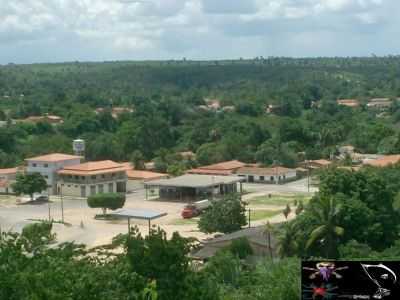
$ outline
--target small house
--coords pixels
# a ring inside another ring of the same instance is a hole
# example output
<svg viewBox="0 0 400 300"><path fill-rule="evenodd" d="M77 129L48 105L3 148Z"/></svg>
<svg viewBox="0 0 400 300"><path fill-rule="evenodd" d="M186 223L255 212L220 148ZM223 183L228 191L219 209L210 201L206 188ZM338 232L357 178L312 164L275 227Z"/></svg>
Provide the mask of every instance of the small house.
<svg viewBox="0 0 400 300"><path fill-rule="evenodd" d="M236 172L237 175L246 179L246 182L267 183L283 183L291 180L295 180L297 177L296 171L297 170L278 166L276 167L265 168L257 167L245 167L239 168Z"/></svg>

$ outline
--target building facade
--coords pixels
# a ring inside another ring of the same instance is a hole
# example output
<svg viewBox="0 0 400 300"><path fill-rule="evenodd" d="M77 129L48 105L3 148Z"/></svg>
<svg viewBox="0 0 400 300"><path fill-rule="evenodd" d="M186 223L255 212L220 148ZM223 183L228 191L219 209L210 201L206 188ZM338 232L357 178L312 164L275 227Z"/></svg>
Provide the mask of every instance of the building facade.
<svg viewBox="0 0 400 300"><path fill-rule="evenodd" d="M256 167L244 167L237 170L236 173L237 175L246 179L246 182L263 183L282 183L293 180L297 179L297 173L295 169L291 169L282 167L262 168Z"/></svg>
<svg viewBox="0 0 400 300"><path fill-rule="evenodd" d="M12 185L16 180L16 176L19 171L18 168L9 168L7 169L0 169L0 194L13 194Z"/></svg>
<svg viewBox="0 0 400 300"><path fill-rule="evenodd" d="M57 194L57 181L58 179L57 172L67 166L76 165L81 163L82 157L73 155L58 153L51 154L25 159L27 165L26 170L27 174L36 173L40 173L45 179L49 188L48 191L51 194Z"/></svg>
<svg viewBox="0 0 400 300"><path fill-rule="evenodd" d="M57 193L64 196L79 197L85 198L89 196L101 193L125 193L127 184L126 166L109 160L101 161L89 162L77 165L67 166L58 172Z"/></svg>

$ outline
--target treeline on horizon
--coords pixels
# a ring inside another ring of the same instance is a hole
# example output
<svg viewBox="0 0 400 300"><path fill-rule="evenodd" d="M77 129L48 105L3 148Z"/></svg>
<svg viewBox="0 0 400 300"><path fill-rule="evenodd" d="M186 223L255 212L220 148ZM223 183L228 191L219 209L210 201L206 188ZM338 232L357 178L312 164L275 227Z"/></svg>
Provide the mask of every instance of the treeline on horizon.
<svg viewBox="0 0 400 300"><path fill-rule="evenodd" d="M194 63L190 61L82 63L15 65L0 66L0 120L9 121L7 126L0 127L0 167L11 166L21 162L27 156L56 151L71 152L71 141L77 137L87 140L87 159L131 160L132 156L146 160L157 160L160 171L167 171L169 167L177 173L196 164L206 164L224 160L235 159L269 165L275 162L289 167L304 159L326 158L337 151L337 145L353 144L358 152L387 154L400 152L398 133L400 114L397 101L384 113L366 108L365 104L368 99L379 97L394 99L400 96L400 56L384 57L292 59L288 58L258 58L253 60L215 61ZM19 123L13 125L11 120L47 114L62 116L64 123L56 127L41 123L37 124ZM205 103L205 98L219 99L222 106L235 106L235 111L205 111L198 108ZM173 153L187 150L196 152L198 159L193 163L182 162ZM362 104L359 108L353 109L337 105L338 98L358 98ZM110 111L112 106L132 108L133 112L120 115L118 119L112 118ZM277 105L281 107L278 113L266 114L267 105ZM104 107L106 112L96 114L94 109Z"/></svg>

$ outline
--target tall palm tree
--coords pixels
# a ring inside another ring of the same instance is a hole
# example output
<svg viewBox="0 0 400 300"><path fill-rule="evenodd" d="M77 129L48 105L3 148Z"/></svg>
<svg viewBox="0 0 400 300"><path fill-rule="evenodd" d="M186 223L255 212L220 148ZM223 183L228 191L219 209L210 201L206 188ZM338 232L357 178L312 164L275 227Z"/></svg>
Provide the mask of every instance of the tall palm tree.
<svg viewBox="0 0 400 300"><path fill-rule="evenodd" d="M293 222L286 222L282 230L278 236L278 247L277 251L279 255L281 258L286 257L290 257L295 255L298 247L298 245L295 238L296 234L296 230Z"/></svg>
<svg viewBox="0 0 400 300"><path fill-rule="evenodd" d="M308 249L317 242L319 242L323 248L324 253L326 256L326 258L333 258L337 256L337 246L338 238L344 234L344 228L337 224L337 218L340 208L337 204L335 198L331 197L327 198L318 198L318 199L311 208L312 213L318 218L318 223L314 229L311 233L309 238L306 244L306 249Z"/></svg>

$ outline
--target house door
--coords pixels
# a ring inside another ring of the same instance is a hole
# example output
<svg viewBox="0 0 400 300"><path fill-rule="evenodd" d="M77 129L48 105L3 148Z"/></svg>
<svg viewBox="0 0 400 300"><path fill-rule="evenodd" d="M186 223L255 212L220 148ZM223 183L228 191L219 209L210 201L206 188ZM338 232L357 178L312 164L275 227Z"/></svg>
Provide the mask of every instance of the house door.
<svg viewBox="0 0 400 300"><path fill-rule="evenodd" d="M249 177L248 175L248 182L254 182L254 176L250 175Z"/></svg>
<svg viewBox="0 0 400 300"><path fill-rule="evenodd" d="M82 186L80 187L81 191L81 197L85 198L86 196L86 186Z"/></svg>

